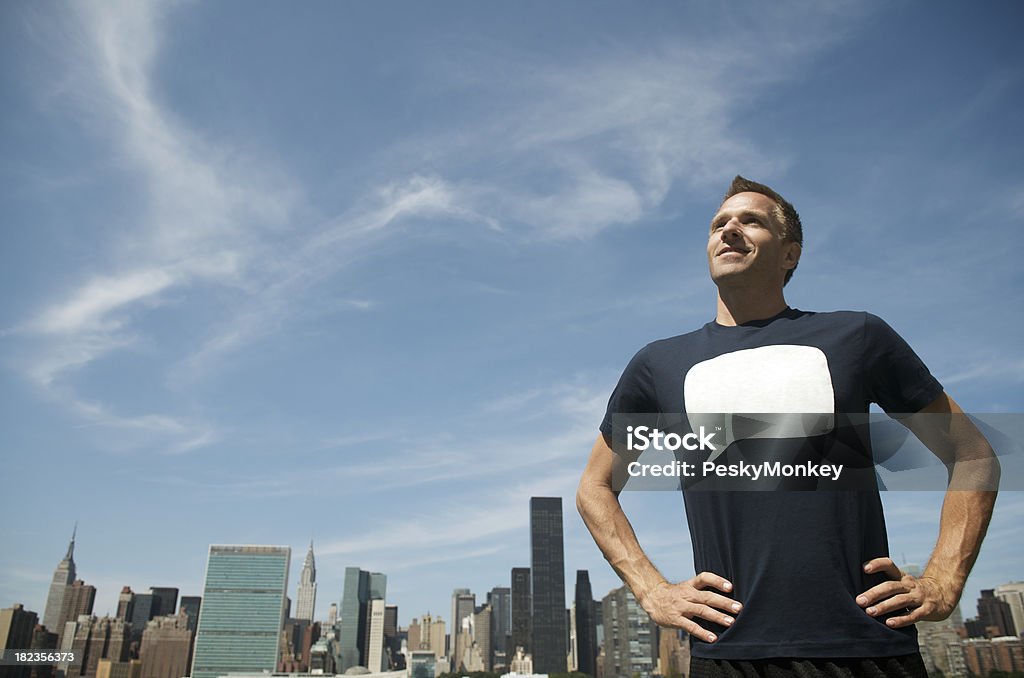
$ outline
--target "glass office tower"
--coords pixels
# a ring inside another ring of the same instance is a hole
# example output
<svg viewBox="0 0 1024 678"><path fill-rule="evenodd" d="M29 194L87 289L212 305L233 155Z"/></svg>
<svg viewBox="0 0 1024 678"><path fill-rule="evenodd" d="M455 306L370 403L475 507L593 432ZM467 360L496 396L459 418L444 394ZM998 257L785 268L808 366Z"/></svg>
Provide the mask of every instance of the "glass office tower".
<svg viewBox="0 0 1024 678"><path fill-rule="evenodd" d="M288 574L290 562L290 547L272 546L240 546L212 545L210 549L191 674L192 678L213 678L231 672L272 672L276 669L279 638L284 619Z"/></svg>
<svg viewBox="0 0 1024 678"><path fill-rule="evenodd" d="M532 641L531 648L535 673L562 673L567 671L567 638L562 510L561 497L531 497L530 502L531 549L532 556L530 572L531 576Z"/></svg>

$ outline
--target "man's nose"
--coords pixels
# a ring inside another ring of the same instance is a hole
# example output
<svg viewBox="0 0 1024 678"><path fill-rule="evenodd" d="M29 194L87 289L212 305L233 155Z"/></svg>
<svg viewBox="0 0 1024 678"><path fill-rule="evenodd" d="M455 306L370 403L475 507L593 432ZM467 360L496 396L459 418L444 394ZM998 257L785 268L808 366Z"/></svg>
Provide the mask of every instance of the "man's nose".
<svg viewBox="0 0 1024 678"><path fill-rule="evenodd" d="M735 237L740 233L740 225L737 219L733 218L726 222L722 229L722 238L725 239Z"/></svg>

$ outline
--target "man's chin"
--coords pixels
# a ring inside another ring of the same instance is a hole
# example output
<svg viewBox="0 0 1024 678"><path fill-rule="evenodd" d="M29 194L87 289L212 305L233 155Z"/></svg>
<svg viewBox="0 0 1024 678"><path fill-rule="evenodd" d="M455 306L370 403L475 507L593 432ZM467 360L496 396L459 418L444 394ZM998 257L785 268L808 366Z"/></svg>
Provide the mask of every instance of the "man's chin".
<svg viewBox="0 0 1024 678"><path fill-rule="evenodd" d="M730 265L726 266L717 266L709 270L712 281L717 285L737 281L742 281L746 276L749 269L745 266Z"/></svg>

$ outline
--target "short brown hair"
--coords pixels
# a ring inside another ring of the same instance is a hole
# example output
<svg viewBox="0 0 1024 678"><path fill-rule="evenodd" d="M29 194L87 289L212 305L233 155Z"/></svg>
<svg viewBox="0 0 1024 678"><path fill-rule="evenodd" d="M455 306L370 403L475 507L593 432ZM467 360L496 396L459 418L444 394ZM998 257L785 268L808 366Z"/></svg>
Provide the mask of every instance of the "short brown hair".
<svg viewBox="0 0 1024 678"><path fill-rule="evenodd" d="M803 242L802 224L799 216L793 205L774 190L768 186L737 175L733 180L722 202L739 193L750 192L762 194L774 201L776 205L774 216L782 227L784 239L793 241L802 246ZM784 284L790 280L797 266L787 272L784 280Z"/></svg>

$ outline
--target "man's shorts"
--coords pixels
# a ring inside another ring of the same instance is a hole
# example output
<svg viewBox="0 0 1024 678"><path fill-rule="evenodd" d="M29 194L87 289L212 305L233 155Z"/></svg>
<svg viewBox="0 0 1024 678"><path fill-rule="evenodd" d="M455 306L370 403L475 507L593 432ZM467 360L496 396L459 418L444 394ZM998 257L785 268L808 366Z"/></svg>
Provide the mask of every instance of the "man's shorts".
<svg viewBox="0 0 1024 678"><path fill-rule="evenodd" d="M689 678L929 678L920 653L913 654L892 657L872 658L794 659L780 658L753 660L721 660L698 658L691 658Z"/></svg>

